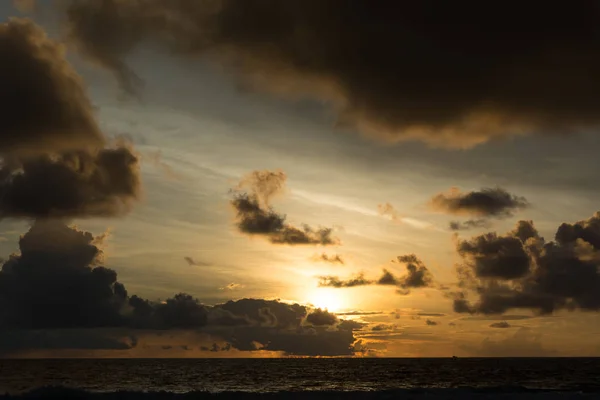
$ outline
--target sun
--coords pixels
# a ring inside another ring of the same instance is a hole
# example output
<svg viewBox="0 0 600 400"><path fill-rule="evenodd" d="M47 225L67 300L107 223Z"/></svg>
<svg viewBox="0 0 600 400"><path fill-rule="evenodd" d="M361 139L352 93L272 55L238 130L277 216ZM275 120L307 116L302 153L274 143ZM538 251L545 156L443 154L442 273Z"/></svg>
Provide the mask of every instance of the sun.
<svg viewBox="0 0 600 400"><path fill-rule="evenodd" d="M331 312L336 312L341 310L345 305L345 300L342 292L331 288L318 288L311 292L308 299L309 303L318 308L326 309Z"/></svg>

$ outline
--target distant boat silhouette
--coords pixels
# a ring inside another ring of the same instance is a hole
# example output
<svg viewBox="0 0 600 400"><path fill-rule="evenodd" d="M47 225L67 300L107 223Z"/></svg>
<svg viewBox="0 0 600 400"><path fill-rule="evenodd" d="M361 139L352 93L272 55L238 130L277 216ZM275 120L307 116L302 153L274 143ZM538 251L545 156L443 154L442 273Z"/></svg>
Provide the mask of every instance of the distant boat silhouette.
<svg viewBox="0 0 600 400"><path fill-rule="evenodd" d="M459 358L456 356L452 356L453 361L454 360L457 360Z"/></svg>

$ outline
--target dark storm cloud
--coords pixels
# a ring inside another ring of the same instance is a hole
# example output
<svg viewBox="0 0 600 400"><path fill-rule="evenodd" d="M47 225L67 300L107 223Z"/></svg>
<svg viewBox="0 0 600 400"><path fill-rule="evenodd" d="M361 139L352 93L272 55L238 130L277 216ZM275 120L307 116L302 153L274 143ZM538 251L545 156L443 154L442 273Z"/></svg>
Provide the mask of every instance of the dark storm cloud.
<svg viewBox="0 0 600 400"><path fill-rule="evenodd" d="M465 261L466 266L471 270L479 277L505 279L514 279L524 276L529 273L531 265L529 254L524 247L522 242L519 238L512 236L498 236L494 233L483 234L470 240L459 241L457 248L458 253Z"/></svg>
<svg viewBox="0 0 600 400"><path fill-rule="evenodd" d="M215 309L220 309L228 311L234 315L241 316L258 325L275 327L281 329L288 329L294 327L300 326L302 321L306 318L308 311L307 307L297 304L289 304L274 300L252 299L247 298L234 301L229 301L223 304L215 306Z"/></svg>
<svg viewBox="0 0 600 400"><path fill-rule="evenodd" d="M159 303L150 302L134 295L129 300L129 306L133 309L130 318L130 324L138 328L151 329L191 329L203 327L208 324L208 312L207 308L189 294L179 293L163 302Z"/></svg>
<svg viewBox="0 0 600 400"><path fill-rule="evenodd" d="M572 224L564 223L558 228L554 241L546 241L540 237L531 221L520 221L515 229L502 236L493 233L489 233L458 244L458 249L464 261L458 268L460 285L463 290L452 294L454 298L454 308L456 312L491 314L501 314L513 309L529 309L541 314L547 314L561 309L591 311L600 311L600 259L599 255L600 237L600 213L596 213L589 219ZM469 296L474 294L477 301L470 301Z"/></svg>
<svg viewBox="0 0 600 400"><path fill-rule="evenodd" d="M368 324L354 320L348 319L341 319L338 325L338 329L343 330L360 330Z"/></svg>
<svg viewBox="0 0 600 400"><path fill-rule="evenodd" d="M361 273L351 279L343 280L336 276L323 276L319 277L319 286L324 287L344 288L373 285L394 286L398 288L397 292L400 294L410 294L410 289L428 287L433 283L433 278L430 272L419 258L412 254L397 257L399 263L405 264L407 272L404 276L396 276L387 269L383 269L381 277L377 279L368 279Z"/></svg>
<svg viewBox="0 0 600 400"><path fill-rule="evenodd" d="M447 193L440 193L434 196L430 202L430 206L435 210L454 215L469 215L486 218L504 218L512 216L515 211L528 207L528 201L523 197L513 195L501 188L484 188L478 191L462 192L457 188L453 188ZM477 226L478 222L472 221L469 223Z"/></svg>
<svg viewBox="0 0 600 400"><path fill-rule="evenodd" d="M106 148L93 153L81 152L70 152L57 155L43 155L25 160L17 171L11 171L11 166L0 168L0 174L3 178L0 182L0 217L40 218L87 217L106 217L123 215L130 211L140 194L140 182L138 158L129 147L121 146L114 148Z"/></svg>
<svg viewBox="0 0 600 400"><path fill-rule="evenodd" d="M128 326L157 329L191 328L204 326L207 322L207 310L189 295L179 294L161 303L155 303L133 296L129 298L125 287L117 281L117 272L100 265L103 254L101 248L103 236L94 237L91 233L77 230L55 220L37 220L19 242L20 254L13 255L2 266L0 273L0 327L18 329L90 328L99 327L119 327Z"/></svg>
<svg viewBox="0 0 600 400"><path fill-rule="evenodd" d="M227 326L245 326L252 325L254 322L249 318L245 315L237 315L225 309L218 307L212 307L208 315L208 325Z"/></svg>
<svg viewBox="0 0 600 400"><path fill-rule="evenodd" d="M285 303L275 300L247 299L235 300L211 308L209 316L218 310L224 310L232 315L249 322L243 326L211 324L205 329L230 343L233 348L244 351L253 351L259 349L274 351L280 351L290 355L353 355L355 339L353 331L362 328L363 325L352 321L340 320L332 313L320 309L312 310L302 305Z"/></svg>
<svg viewBox="0 0 600 400"><path fill-rule="evenodd" d="M286 223L286 216L278 213L271 207L270 200L284 189L286 177L283 172L255 171L243 178L238 187L232 191L233 197L231 204L236 211L236 225L240 232L250 235L257 235L266 237L271 243L293 245L338 245L340 240L333 236L331 228L321 228L315 229L305 224L299 228Z"/></svg>
<svg viewBox="0 0 600 400"><path fill-rule="evenodd" d="M338 317L333 313L328 312L330 311L324 310L319 308L310 313L306 318L306 322L315 326L320 326L333 325L338 322Z"/></svg>
<svg viewBox="0 0 600 400"><path fill-rule="evenodd" d="M277 300L251 299L242 299L212 306L203 306L197 299L185 294L180 294L162 303L149 302L133 295L129 302L133 310L131 320L134 327L146 329L191 329L198 333L208 334L212 337L225 341L219 348L234 349L242 351L255 351L260 350L277 351L292 355L352 355L355 339L352 331L362 328L362 324L353 324L348 321L340 320L333 314L320 309L312 310L303 305L283 303Z"/></svg>
<svg viewBox="0 0 600 400"><path fill-rule="evenodd" d="M596 212L593 216L586 220L577 222L573 224L565 223L561 224L558 229L555 236L555 240L558 245L565 246L580 240L592 246L594 250L599 249L600 247L600 212Z"/></svg>
<svg viewBox="0 0 600 400"><path fill-rule="evenodd" d="M33 153L101 147L105 142L94 118L92 105L87 96L82 80L66 60L63 46L49 39L43 30L32 22L25 19L12 18L7 22L0 24L0 53L7 62L0 67L0 80L2 87L0 98L2 121L2 129L0 135L0 154Z"/></svg>
<svg viewBox="0 0 600 400"><path fill-rule="evenodd" d="M325 253L320 253L322 254L317 254L312 257L311 260L318 262L324 262L334 264L339 264L344 265L345 263L344 259L339 255L338 254L330 255L329 255Z"/></svg>
<svg viewBox="0 0 600 400"><path fill-rule="evenodd" d="M314 310L298 304L289 304L275 300L243 299L213 306L206 306L189 294L180 293L163 301L150 301L135 295L129 296L124 286L118 282L116 272L100 265L103 260L101 245L105 236L94 237L91 233L78 230L55 220L37 220L19 242L20 254L13 255L2 265L0 276L0 355L32 350L65 349L87 349L126 350L136 346L136 335L147 331L168 330L172 332L190 331L211 336L227 342L218 346L221 350L229 347L242 351L269 350L298 355L353 355L355 339L353 332L363 325L341 320L333 314L320 309ZM92 338L85 329L100 328L119 328L121 332L129 332L130 336L103 335L99 329ZM40 334L18 334L25 329Z"/></svg>
<svg viewBox="0 0 600 400"><path fill-rule="evenodd" d="M493 323L489 325L492 328L499 328L501 329L506 328L510 328L511 326L508 322L504 321L499 322Z"/></svg>
<svg viewBox="0 0 600 400"><path fill-rule="evenodd" d="M102 257L101 238L95 238L92 234L68 227L60 222L44 221L37 220L19 242L20 254L11 256L9 260L4 263L0 272L0 326L14 328L61 328L117 326L124 322L120 312L126 302L127 293L123 285L118 282L116 272L98 265Z"/></svg>
<svg viewBox="0 0 600 400"><path fill-rule="evenodd" d="M12 217L23 218L110 216L121 215L129 211L133 201L138 198L140 184L138 158L129 146L122 144L105 148L106 142L98 127L82 80L66 60L63 46L47 38L43 30L31 21L14 18L0 25L0 53L7 62L0 67L0 82L2 86L0 101L3 124L0 135L0 218Z"/></svg>
<svg viewBox="0 0 600 400"><path fill-rule="evenodd" d="M141 43L151 41L163 46L174 55L191 58L202 54L220 63L249 87L289 95L305 95L330 102L337 112L339 125L356 127L366 133L393 140L422 140L432 144L453 147L468 147L494 138L529 133L569 133L599 125L597 92L600 88L600 57L596 50L600 42L596 30L600 17L596 2L561 3L534 1L525 3L512 0L489 3L467 0L440 3L433 1L379 3L368 0L349 2L341 0L309 1L248 0L177 1L163 0L69 0L67 4L65 22L70 42L89 60L111 70L126 90L135 91L139 86L139 79L124 60Z"/></svg>
<svg viewBox="0 0 600 400"><path fill-rule="evenodd" d="M532 238L538 240L536 239L541 239L537 230L534 225L532 220L521 220L517 222L515 229L510 233L514 236L520 239L524 243L526 243L528 239Z"/></svg>

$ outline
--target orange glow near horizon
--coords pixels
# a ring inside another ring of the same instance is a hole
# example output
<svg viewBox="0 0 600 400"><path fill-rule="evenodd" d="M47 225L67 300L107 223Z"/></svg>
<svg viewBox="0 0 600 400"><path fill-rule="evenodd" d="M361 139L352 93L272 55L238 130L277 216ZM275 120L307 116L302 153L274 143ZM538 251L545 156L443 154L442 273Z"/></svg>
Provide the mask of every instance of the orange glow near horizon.
<svg viewBox="0 0 600 400"><path fill-rule="evenodd" d="M338 289L328 288L316 288L308 295L308 302L315 307L325 309L331 312L337 312L342 310L348 306L346 295L344 291Z"/></svg>

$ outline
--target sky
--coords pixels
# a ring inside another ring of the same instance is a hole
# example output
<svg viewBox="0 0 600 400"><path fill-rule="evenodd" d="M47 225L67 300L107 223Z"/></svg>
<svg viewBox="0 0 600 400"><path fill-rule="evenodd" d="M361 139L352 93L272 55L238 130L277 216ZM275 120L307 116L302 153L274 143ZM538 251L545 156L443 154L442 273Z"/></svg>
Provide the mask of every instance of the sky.
<svg viewBox="0 0 600 400"><path fill-rule="evenodd" d="M471 0L444 5L426 0L419 5L338 1L200 1L192 3L162 0L0 2L0 50L9 62L0 68L2 117L6 123L0 134L0 257L0 357L266 357L295 356L416 357L481 356L599 356L600 311L600 225L597 151L600 147L597 90L600 86L597 26L600 11L590 2L556 6L536 1L524 6L511 1L495 3L492 16Z"/></svg>

